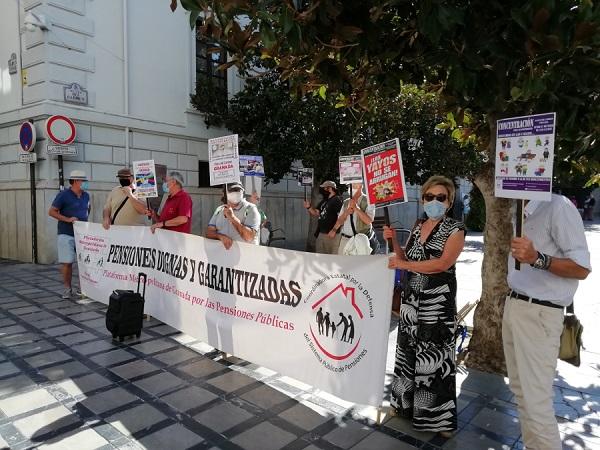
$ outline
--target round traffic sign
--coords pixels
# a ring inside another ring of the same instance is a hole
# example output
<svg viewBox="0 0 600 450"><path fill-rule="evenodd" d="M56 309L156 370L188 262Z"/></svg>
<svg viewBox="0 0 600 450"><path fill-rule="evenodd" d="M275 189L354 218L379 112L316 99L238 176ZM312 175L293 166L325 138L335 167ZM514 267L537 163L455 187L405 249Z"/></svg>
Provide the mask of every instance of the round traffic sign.
<svg viewBox="0 0 600 450"><path fill-rule="evenodd" d="M25 122L20 126L19 137L20 145L23 150L30 152L34 149L36 141L36 132L35 128L33 124L29 122Z"/></svg>
<svg viewBox="0 0 600 450"><path fill-rule="evenodd" d="M45 127L46 133L49 139L51 139L54 143L67 145L74 142L76 135L76 131L74 122L66 116L58 115L53 115L47 119Z"/></svg>

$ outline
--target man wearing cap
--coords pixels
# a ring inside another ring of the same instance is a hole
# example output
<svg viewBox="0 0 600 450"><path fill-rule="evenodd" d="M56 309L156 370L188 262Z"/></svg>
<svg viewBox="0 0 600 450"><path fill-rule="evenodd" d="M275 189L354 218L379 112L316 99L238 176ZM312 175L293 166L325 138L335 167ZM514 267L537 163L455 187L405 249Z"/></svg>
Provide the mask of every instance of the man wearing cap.
<svg viewBox="0 0 600 450"><path fill-rule="evenodd" d="M150 213L144 202L137 199L133 182L133 175L130 169L124 168L118 171L117 175L120 185L114 188L109 194L104 206L103 213L103 226L107 231L112 224L117 225L121 225L138 226L145 225L145 218Z"/></svg>
<svg viewBox="0 0 600 450"><path fill-rule="evenodd" d="M337 192L337 187L335 182L329 180L324 182L320 186L320 190L323 200L314 209L308 201L304 201L304 206L312 217L318 217L318 226L315 234L316 238L316 253L334 254L338 253L340 238L339 230L337 230L334 239L328 238L328 233L333 229L337 221L339 212L342 206L342 200Z"/></svg>
<svg viewBox="0 0 600 450"><path fill-rule="evenodd" d="M57 239L58 261L61 265L61 271L63 278L64 290L62 296L63 299L68 299L82 295L79 290L72 288L72 264L76 260L75 241L74 236L73 223L77 221L87 221L90 209L90 197L86 190L88 187L87 177L84 171L78 170L74 170L70 172L69 180L70 188L64 190L58 193L51 206L48 213L50 216L58 220L57 233Z"/></svg>
<svg viewBox="0 0 600 450"><path fill-rule="evenodd" d="M186 233L191 233L192 217L192 200L189 194L183 188L183 175L177 171L173 171L168 173L163 184L163 192L169 195L163 206L160 216L152 212L153 218L156 222L150 227L153 233L157 228L161 228L172 231Z"/></svg>
<svg viewBox="0 0 600 450"><path fill-rule="evenodd" d="M209 239L220 240L227 251L231 248L233 241L244 242L259 245L259 232L261 221L260 215L256 206L244 199L244 191L243 186L238 182L226 184L224 191L223 205L218 207L211 218L207 227L206 236Z"/></svg>

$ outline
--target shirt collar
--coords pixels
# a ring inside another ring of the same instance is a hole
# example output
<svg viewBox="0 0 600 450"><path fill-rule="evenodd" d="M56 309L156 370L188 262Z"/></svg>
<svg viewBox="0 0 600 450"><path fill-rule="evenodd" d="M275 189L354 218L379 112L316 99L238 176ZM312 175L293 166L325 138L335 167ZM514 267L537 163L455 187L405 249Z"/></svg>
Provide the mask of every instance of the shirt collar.
<svg viewBox="0 0 600 450"><path fill-rule="evenodd" d="M541 205L541 201L537 200L530 200L524 209L524 214L526 218L532 215L538 208Z"/></svg>

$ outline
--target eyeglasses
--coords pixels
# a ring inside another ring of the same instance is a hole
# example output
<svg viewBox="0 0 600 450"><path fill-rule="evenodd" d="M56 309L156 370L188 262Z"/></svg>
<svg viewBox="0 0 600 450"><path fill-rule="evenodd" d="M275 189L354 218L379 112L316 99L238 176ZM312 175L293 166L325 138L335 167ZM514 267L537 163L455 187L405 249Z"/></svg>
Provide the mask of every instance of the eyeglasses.
<svg viewBox="0 0 600 450"><path fill-rule="evenodd" d="M240 188L235 187L233 188L228 189L228 192L241 192L242 189Z"/></svg>
<svg viewBox="0 0 600 450"><path fill-rule="evenodd" d="M429 193L425 193L422 197L424 201L429 202L434 200L434 199L438 201L444 203L447 199L447 195L445 194L440 194L436 195Z"/></svg>

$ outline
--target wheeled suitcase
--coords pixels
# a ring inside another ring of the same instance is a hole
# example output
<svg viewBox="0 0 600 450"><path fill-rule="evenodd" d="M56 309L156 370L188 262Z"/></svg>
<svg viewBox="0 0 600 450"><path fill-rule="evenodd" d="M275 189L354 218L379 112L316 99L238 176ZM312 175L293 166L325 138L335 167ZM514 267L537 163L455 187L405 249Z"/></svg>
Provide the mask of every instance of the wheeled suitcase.
<svg viewBox="0 0 600 450"><path fill-rule="evenodd" d="M119 337L119 341L122 342L126 336L136 335L139 339L143 325L143 316L147 275L139 272L138 277L137 293L131 290L114 290L109 299L109 305L106 314L106 327L111 333L113 338ZM140 283L143 278L143 292L140 293Z"/></svg>

